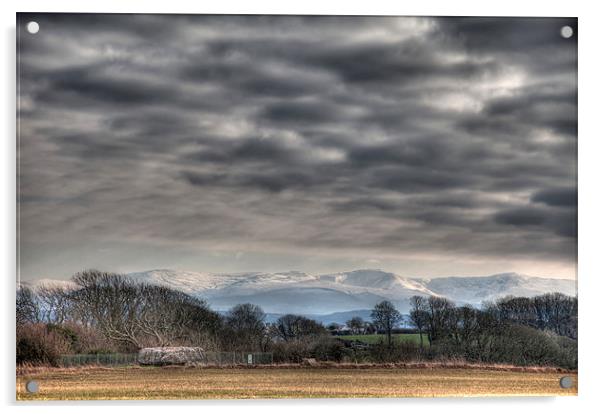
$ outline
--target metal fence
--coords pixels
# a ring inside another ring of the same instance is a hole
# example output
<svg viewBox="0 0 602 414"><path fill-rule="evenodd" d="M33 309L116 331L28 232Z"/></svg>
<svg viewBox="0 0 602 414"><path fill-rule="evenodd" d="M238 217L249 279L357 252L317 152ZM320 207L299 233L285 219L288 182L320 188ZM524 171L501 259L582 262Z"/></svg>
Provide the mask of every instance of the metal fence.
<svg viewBox="0 0 602 414"><path fill-rule="evenodd" d="M273 363L273 353L260 353L238 352L207 352L206 355L208 365L248 365L269 364Z"/></svg>
<svg viewBox="0 0 602 414"><path fill-rule="evenodd" d="M136 364L138 355L137 353L111 353L109 354L84 354L62 355L60 365L66 367L88 365L92 365L115 366Z"/></svg>
<svg viewBox="0 0 602 414"><path fill-rule="evenodd" d="M61 356L61 366L68 367L90 365L115 366L130 365L137 364L138 353L112 353L110 354L85 354L65 355ZM218 366L225 365L260 365L273 363L273 353L267 353L231 352L206 352L206 360L201 364Z"/></svg>

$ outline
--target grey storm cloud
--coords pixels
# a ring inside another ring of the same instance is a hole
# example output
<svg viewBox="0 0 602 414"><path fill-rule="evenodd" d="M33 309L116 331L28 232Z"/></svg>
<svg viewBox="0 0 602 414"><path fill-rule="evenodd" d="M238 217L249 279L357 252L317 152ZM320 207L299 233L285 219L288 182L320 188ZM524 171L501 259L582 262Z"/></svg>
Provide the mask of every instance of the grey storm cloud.
<svg viewBox="0 0 602 414"><path fill-rule="evenodd" d="M577 192L575 187L566 187L564 188L551 188L536 192L531 198L532 201L546 204L552 206L572 207L576 209L577 201Z"/></svg>
<svg viewBox="0 0 602 414"><path fill-rule="evenodd" d="M452 258L458 265L447 273L483 273L495 267L486 263L516 263L515 269L567 277L576 261L577 20L564 18L454 18L398 17L19 14L19 177L21 272L24 278L63 277L83 268L96 267L124 270L169 266L218 271L303 268L324 271L356 267L363 260L382 259L393 271L435 274ZM32 36L22 29L29 20L39 21L41 32ZM570 25L576 35L567 40L558 34L563 25Z"/></svg>

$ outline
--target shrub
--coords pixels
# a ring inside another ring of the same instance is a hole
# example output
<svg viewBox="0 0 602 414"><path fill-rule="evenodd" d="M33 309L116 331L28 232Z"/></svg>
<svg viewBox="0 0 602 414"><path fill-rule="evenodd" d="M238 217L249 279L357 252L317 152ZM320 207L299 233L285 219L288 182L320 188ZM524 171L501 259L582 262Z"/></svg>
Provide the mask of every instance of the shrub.
<svg viewBox="0 0 602 414"><path fill-rule="evenodd" d="M68 326L49 323L46 326L47 331L50 333L55 333L58 335L63 337L67 342L69 344L70 350L76 349L80 341L79 337L75 330Z"/></svg>
<svg viewBox="0 0 602 414"><path fill-rule="evenodd" d="M80 324L70 322L57 326L56 330L64 335L71 343L71 353L93 354L96 353L111 353L118 352L125 348L123 344L113 342L105 338L103 334L97 329L92 327L84 326Z"/></svg>
<svg viewBox="0 0 602 414"><path fill-rule="evenodd" d="M343 344L338 340L328 336L322 336L313 341L311 353L312 357L318 360L325 361L330 361L341 362L346 354L346 350Z"/></svg>
<svg viewBox="0 0 602 414"><path fill-rule="evenodd" d="M576 341L569 338L559 336L551 332L545 332L528 326L513 324L509 324L502 330L493 332L488 335L481 335L478 341L458 342L449 337L438 340L425 352L425 356L431 359L464 359L471 362L498 363L510 364L520 366L554 366L572 369L577 368L577 348Z"/></svg>
<svg viewBox="0 0 602 414"><path fill-rule="evenodd" d="M386 362L404 362L418 359L420 355L420 351L419 346L412 341L401 341L397 343L393 342L390 346L382 340L381 342L374 344L369 347L369 357L372 362L377 362L381 363Z"/></svg>
<svg viewBox="0 0 602 414"><path fill-rule="evenodd" d="M64 336L49 328L45 325L40 323L38 324L32 324L24 325L17 331L16 346L16 360L17 364L22 364L26 363L57 366L60 360L60 355L70 352L70 343Z"/></svg>
<svg viewBox="0 0 602 414"><path fill-rule="evenodd" d="M577 340L562 336L554 335L554 338L560 349L560 357L562 364L560 365L572 369L577 369L578 365L578 344Z"/></svg>
<svg viewBox="0 0 602 414"><path fill-rule="evenodd" d="M295 340L297 341L292 341L284 342L286 341L275 342L271 344L271 350L273 353L273 360L277 363L299 363L303 361L303 359L311 357L311 343L307 341Z"/></svg>
<svg viewBox="0 0 602 414"><path fill-rule="evenodd" d="M527 365L550 366L565 366L565 361L563 361L561 349L555 339L550 335L537 329L518 325L510 325L504 334L495 336L492 346L492 351L489 357L494 362L500 362L523 366Z"/></svg>

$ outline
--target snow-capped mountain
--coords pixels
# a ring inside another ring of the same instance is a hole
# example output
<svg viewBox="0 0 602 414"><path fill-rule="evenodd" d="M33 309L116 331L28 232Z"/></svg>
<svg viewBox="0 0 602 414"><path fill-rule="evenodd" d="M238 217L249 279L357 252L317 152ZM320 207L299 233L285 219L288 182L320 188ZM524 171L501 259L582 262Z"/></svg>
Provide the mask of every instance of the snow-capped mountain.
<svg viewBox="0 0 602 414"><path fill-rule="evenodd" d="M70 280L61 280L44 278L33 281L17 281L17 287L25 287L38 288L42 287L51 288L60 288L64 289L69 290L76 288L76 284Z"/></svg>
<svg viewBox="0 0 602 414"><path fill-rule="evenodd" d="M152 270L147 272L129 273L130 277L141 282L165 285L205 299L215 310L225 310L239 303L253 303L262 307L268 313L278 313L327 314L372 308L377 303L386 299L391 301L403 312L408 312L410 297L414 295L433 295L446 297L457 303L478 305L482 302L508 295L529 296L550 292L559 292L576 296L576 284L574 280L537 278L513 273L506 273L483 277L451 277L431 279L409 278L379 270L359 270L332 274L312 275L300 272L216 274L165 270Z"/></svg>
<svg viewBox="0 0 602 414"><path fill-rule="evenodd" d="M509 295L530 297L544 293L558 292L573 296L577 294L577 286L575 280L545 278L531 277L514 273L504 273L486 277L448 277L423 280L424 285L430 289L454 300L460 303L473 303L494 300L500 297Z"/></svg>

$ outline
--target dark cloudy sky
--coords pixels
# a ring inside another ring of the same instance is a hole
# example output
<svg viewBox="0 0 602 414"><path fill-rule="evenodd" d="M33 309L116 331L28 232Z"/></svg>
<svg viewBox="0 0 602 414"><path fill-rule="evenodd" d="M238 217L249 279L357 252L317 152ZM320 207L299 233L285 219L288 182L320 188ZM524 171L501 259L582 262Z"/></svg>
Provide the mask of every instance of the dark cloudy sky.
<svg viewBox="0 0 602 414"><path fill-rule="evenodd" d="M20 269L22 279L65 278L84 268L126 271L166 268L211 272L300 270L314 273L377 267L409 276L478 275L514 271L540 276L575 277L576 245L577 19L527 18L466 18L99 15L19 15ZM23 29L28 20L39 21L40 32L32 36ZM574 27L575 35L568 40L559 35L564 24Z"/></svg>

